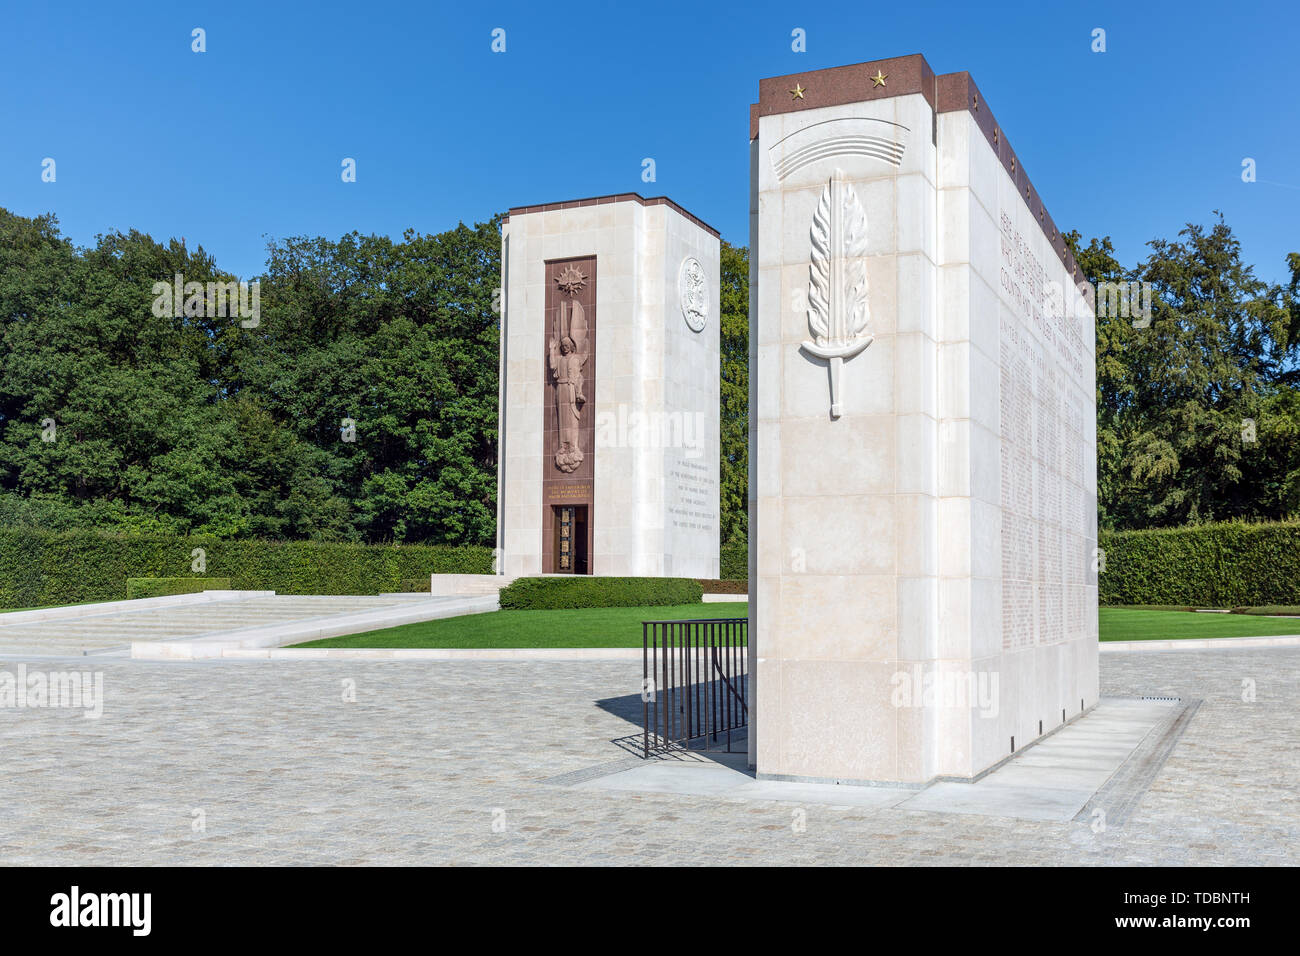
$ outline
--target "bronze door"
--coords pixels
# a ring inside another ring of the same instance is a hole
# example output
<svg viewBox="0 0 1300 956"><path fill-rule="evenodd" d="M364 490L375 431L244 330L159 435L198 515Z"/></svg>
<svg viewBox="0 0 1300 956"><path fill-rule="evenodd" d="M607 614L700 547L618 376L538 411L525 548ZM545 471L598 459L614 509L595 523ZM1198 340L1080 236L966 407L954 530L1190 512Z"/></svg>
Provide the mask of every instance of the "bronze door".
<svg viewBox="0 0 1300 956"><path fill-rule="evenodd" d="M553 506L554 531L553 536L553 566L556 573L573 574L589 574L588 547L587 510L585 506Z"/></svg>

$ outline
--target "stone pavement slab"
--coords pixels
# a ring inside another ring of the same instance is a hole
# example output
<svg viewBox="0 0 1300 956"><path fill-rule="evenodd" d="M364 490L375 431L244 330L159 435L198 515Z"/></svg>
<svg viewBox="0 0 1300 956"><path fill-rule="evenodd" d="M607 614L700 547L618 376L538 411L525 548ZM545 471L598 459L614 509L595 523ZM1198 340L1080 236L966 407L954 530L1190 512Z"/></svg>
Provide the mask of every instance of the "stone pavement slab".
<svg viewBox="0 0 1300 956"><path fill-rule="evenodd" d="M1100 675L1106 697L1172 696L1204 701L1119 825L999 816L984 812L933 812L895 806L844 806L815 802L811 792L797 803L693 794L585 788L550 784L596 765L631 759L617 742L640 730L640 662L212 661L168 663L85 657L27 662L29 668L90 667L104 676L104 713L97 721L70 709L0 708L0 748L7 760L0 784L0 865L70 864L193 865L521 864L1014 865L1300 865L1300 815L1294 795L1300 775L1300 648L1104 655ZM1052 739L1022 755L1025 767ZM1128 800L1102 790L1102 800Z"/></svg>
<svg viewBox="0 0 1300 956"><path fill-rule="evenodd" d="M804 802L842 806L896 807L908 810L1070 821L1172 710L1173 703L1106 698L1089 713L1011 759L974 783L938 781L925 788L848 786L756 779L745 767L745 759L722 755L687 754L682 759L651 759L639 767L621 770L577 784L581 788L724 796L729 799Z"/></svg>

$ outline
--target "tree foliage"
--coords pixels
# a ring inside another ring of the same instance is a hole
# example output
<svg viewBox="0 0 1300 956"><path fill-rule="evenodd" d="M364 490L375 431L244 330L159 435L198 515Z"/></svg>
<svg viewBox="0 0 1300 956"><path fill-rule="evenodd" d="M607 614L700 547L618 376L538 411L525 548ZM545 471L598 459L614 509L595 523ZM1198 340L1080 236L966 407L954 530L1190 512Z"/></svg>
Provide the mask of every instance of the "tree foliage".
<svg viewBox="0 0 1300 956"><path fill-rule="evenodd" d="M165 246L135 231L101 236L93 248L79 250L60 234L54 217L25 219L0 210L0 524L60 529L105 528L136 533L477 544L491 543L494 525L498 320L491 306L499 275L498 220L431 236L408 232L401 241L350 234L337 241L298 238L272 244L260 288L261 318L249 329L235 317L154 315L153 285L180 273L186 282L229 281L204 251L172 241ZM353 441L343 427L344 418L355 421Z"/></svg>
<svg viewBox="0 0 1300 956"><path fill-rule="evenodd" d="M1300 397L1296 392L1300 320L1295 291L1300 280L1300 256L1289 256L1290 286L1265 284L1241 258L1240 244L1221 216L1208 227L1188 223L1176 240L1153 239L1147 259L1127 270L1115 258L1109 237L1080 246L1077 232L1068 236L1085 274L1093 283L1131 281L1150 283L1153 298L1150 324L1099 307L1097 321L1098 484L1100 525L1130 530L1236 518L1279 519L1300 511Z"/></svg>
<svg viewBox="0 0 1300 956"><path fill-rule="evenodd" d="M721 243L720 270L720 346L721 364L720 453L720 529L722 542L743 541L748 533L748 394L749 342L748 329L749 272L748 249Z"/></svg>

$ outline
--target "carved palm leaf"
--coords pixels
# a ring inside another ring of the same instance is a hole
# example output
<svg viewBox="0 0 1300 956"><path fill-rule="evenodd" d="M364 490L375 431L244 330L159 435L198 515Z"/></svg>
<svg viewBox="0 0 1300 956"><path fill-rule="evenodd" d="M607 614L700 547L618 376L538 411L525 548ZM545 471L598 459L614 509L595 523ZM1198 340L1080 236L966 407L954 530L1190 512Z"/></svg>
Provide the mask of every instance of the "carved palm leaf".
<svg viewBox="0 0 1300 956"><path fill-rule="evenodd" d="M825 344L829 330L831 215L831 188L829 184L823 191L814 213L811 234L812 250L810 264L808 323L814 337L820 344Z"/></svg>
<svg viewBox="0 0 1300 956"><path fill-rule="evenodd" d="M854 189L846 184L843 186L842 215L845 299L844 306L845 342L853 342L866 332L869 318L868 301L868 284L865 258L867 242L867 216Z"/></svg>
<svg viewBox="0 0 1300 956"><path fill-rule="evenodd" d="M867 217L855 190L842 180L840 170L823 190L814 213L812 225L808 317L810 330L819 344L851 344L865 333L868 323L868 287L865 257L867 241ZM833 267L837 259L840 265L838 272Z"/></svg>

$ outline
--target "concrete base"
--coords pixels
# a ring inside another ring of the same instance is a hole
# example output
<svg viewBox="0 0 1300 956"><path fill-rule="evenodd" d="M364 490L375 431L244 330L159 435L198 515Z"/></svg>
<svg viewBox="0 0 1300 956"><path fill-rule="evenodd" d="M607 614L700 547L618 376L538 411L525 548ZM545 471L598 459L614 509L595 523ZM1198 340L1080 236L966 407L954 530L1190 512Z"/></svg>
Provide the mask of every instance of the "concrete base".
<svg viewBox="0 0 1300 956"><path fill-rule="evenodd" d="M679 759L662 759L576 784L580 789L632 791L708 795L738 800L766 800L854 807L895 807L900 809L1066 822L1074 819L1120 768L1141 755L1142 748L1165 726L1178 707L1177 701L1105 698L1088 714L1048 738L1024 750L974 783L940 781L920 789L899 785L858 786L756 779L742 754L681 754Z"/></svg>

